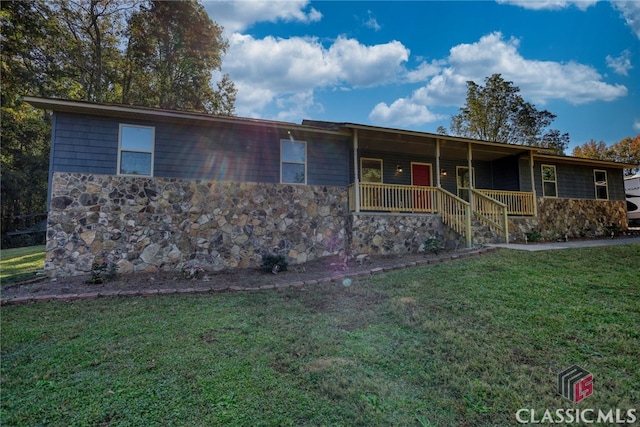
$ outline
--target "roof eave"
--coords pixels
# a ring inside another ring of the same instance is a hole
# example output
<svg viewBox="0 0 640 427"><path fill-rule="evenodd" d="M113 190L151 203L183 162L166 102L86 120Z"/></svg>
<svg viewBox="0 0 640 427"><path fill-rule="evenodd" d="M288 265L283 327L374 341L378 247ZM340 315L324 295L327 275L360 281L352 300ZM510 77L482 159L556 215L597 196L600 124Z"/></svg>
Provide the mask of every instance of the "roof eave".
<svg viewBox="0 0 640 427"><path fill-rule="evenodd" d="M597 166L609 168L626 169L638 168L638 165L629 164L604 160L592 159L569 156L565 156L544 154L534 154L534 159L542 160L546 160L551 162L555 161L565 163L570 163L593 166Z"/></svg>
<svg viewBox="0 0 640 427"><path fill-rule="evenodd" d="M212 115L204 113L185 112L119 104L104 104L53 98L45 98L25 96L23 100L33 106L45 110L94 115L103 115L127 118L134 118L150 120L164 119L179 122L194 122L228 124L287 129L308 132L312 132L344 136L344 132L328 129L322 129L311 126L285 122L229 116Z"/></svg>

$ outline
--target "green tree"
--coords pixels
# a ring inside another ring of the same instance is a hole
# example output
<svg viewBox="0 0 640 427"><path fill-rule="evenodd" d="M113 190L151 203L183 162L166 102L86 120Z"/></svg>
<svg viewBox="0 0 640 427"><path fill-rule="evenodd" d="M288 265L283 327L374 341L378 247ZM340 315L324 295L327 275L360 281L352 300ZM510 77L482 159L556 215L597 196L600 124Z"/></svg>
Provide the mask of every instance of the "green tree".
<svg viewBox="0 0 640 427"><path fill-rule="evenodd" d="M144 105L170 109L186 110L229 115L233 114L236 90L229 77L225 74L215 89L212 83L212 73L221 70L222 57L228 45L222 36L222 29L209 18L203 6L195 1L168 2L152 0L145 4L131 16L128 25L128 41L125 57L122 100L125 103L140 103Z"/></svg>
<svg viewBox="0 0 640 427"><path fill-rule="evenodd" d="M562 134L557 130L547 130L556 116L546 110L538 111L533 104L525 101L519 94L520 89L511 82L504 80L500 74L495 74L485 79L485 86L479 85L472 81L467 81L467 93L465 106L461 108L459 114L452 116L450 127L453 135L495 142L512 143L551 149L562 155L569 144L569 134ZM438 133L443 133L445 129L439 129Z"/></svg>
<svg viewBox="0 0 640 427"><path fill-rule="evenodd" d="M597 143L593 140L579 146L574 147L572 155L578 157L588 158L613 161L637 166L633 168L625 169L625 175L632 175L640 172L640 134L632 138L627 137L609 146L601 141Z"/></svg>
<svg viewBox="0 0 640 427"><path fill-rule="evenodd" d="M122 54L120 47L124 33L124 25L127 13L135 7L134 2L118 0L59 0L51 4L55 13L65 31L61 52L64 56L64 72L74 83L74 90L68 95L75 99L99 102L115 102L120 95L117 83L121 78Z"/></svg>
<svg viewBox="0 0 640 427"><path fill-rule="evenodd" d="M576 157L596 159L603 160L611 160L613 157L613 152L603 141L597 142L593 139L579 146L574 147L572 155Z"/></svg>
<svg viewBox="0 0 640 427"><path fill-rule="evenodd" d="M0 53L2 80L0 87L0 129L2 137L0 183L1 228L4 246L7 242L4 238L6 232L16 228L33 225L28 222L18 222L14 219L18 216L45 212L49 152L50 118L39 111L22 102L22 95L27 94L53 96L59 94L59 88L65 84L64 77L59 66L61 57L51 47L51 40L56 40L62 32L45 1L0 2L0 14L2 49Z"/></svg>
<svg viewBox="0 0 640 427"><path fill-rule="evenodd" d="M106 102L122 102L145 106L180 109L233 115L236 89L227 74L214 86L211 73L220 69L222 56L227 46L220 27L214 24L198 2L166 2L126 0L17 0L0 2L2 84L0 88L2 145L1 150L1 235L16 227L12 220L15 216L47 211L46 201L51 122L51 116L22 102L22 97L26 95Z"/></svg>

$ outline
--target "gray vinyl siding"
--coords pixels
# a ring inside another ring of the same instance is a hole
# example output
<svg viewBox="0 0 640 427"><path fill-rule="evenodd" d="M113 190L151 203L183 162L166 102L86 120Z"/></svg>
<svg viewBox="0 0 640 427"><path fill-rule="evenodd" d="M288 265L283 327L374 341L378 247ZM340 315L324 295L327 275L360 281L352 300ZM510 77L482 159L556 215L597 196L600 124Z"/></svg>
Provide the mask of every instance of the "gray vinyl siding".
<svg viewBox="0 0 640 427"><path fill-rule="evenodd" d="M119 129L118 122L105 118L86 116L79 116L62 113L55 113L55 127L52 133L52 144L53 148L51 158L50 170L61 172L77 172L101 174L115 174L117 167L118 133Z"/></svg>
<svg viewBox="0 0 640 427"><path fill-rule="evenodd" d="M349 168L348 164L349 154L349 139L344 137L338 138L326 135L307 136L307 183L310 185L323 185L344 186L348 185L349 180L348 173Z"/></svg>
<svg viewBox="0 0 640 427"><path fill-rule="evenodd" d="M534 161L534 171L536 190L538 197L543 195L542 188L541 165L553 165L556 167L557 189L557 198L578 199L595 199L595 193L594 170L607 170L608 194L610 200L625 200L622 170L618 169L612 169L589 166L577 165L543 161Z"/></svg>
<svg viewBox="0 0 640 427"><path fill-rule="evenodd" d="M154 177L221 180L241 182L257 182L280 183L280 140L292 137L287 130L240 124L229 124L185 125L166 122L156 122L60 113L55 114L50 171L117 175L118 137L120 123L155 127L154 162ZM296 134L296 140L307 142L307 185L347 185L348 139L324 134Z"/></svg>
<svg viewBox="0 0 640 427"><path fill-rule="evenodd" d="M533 191L533 186L531 181L531 177L530 162L529 158L519 157L519 179L520 191L529 192Z"/></svg>
<svg viewBox="0 0 640 427"><path fill-rule="evenodd" d="M508 191L520 191L519 178L519 156L509 156L492 162L493 184L492 189Z"/></svg>

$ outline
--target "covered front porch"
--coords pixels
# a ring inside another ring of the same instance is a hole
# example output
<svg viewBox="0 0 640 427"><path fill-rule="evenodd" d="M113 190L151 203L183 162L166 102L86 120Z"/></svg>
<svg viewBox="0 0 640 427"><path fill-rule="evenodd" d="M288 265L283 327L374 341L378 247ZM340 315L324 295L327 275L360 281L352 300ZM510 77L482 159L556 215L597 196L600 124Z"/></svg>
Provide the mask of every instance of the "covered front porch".
<svg viewBox="0 0 640 427"><path fill-rule="evenodd" d="M500 236L501 241L509 242L508 220L509 216L537 216L533 166L533 155L537 148L487 142L415 132L346 124L353 134L352 152L350 169L353 180L349 187L349 208L354 213L363 212L429 214L439 214L445 224L463 237L469 247L473 244L472 225L481 224Z"/></svg>

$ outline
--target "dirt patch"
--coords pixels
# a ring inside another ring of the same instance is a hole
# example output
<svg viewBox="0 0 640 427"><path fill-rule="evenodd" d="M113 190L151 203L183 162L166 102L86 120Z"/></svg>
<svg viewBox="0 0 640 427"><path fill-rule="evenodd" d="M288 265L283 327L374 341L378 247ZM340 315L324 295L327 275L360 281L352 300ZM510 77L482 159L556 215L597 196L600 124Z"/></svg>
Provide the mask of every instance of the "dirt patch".
<svg viewBox="0 0 640 427"><path fill-rule="evenodd" d="M217 272L207 272L197 279L187 280L177 271L162 271L151 273L122 274L111 280L98 284L89 283L90 276L78 276L56 279L43 279L7 285L2 287L2 300L6 301L18 297L35 297L49 295L72 295L95 294L113 295L118 292L123 295L155 290L168 291L163 293L192 290L197 291L226 291L260 289L269 289L325 283L333 281L341 282L346 278L353 279L361 275L374 274L415 265L438 262L442 260L465 256L479 251L462 250L438 255L412 254L377 256L370 256L362 260L352 259L347 262L337 257L328 257L297 265L290 265L288 270L275 274L255 268L249 269L230 269Z"/></svg>

